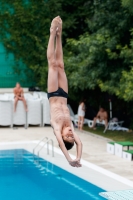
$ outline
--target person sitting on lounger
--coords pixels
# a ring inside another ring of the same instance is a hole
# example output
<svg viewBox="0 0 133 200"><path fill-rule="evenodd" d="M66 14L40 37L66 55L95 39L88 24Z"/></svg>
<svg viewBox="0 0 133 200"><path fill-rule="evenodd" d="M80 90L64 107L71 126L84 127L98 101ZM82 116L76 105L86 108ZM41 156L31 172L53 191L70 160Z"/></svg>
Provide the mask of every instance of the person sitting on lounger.
<svg viewBox="0 0 133 200"><path fill-rule="evenodd" d="M93 120L93 124L92 128L95 129L97 129L95 127L96 123L104 121L105 123L105 127L107 127L108 123L108 116L107 112L104 108L100 108L99 113L98 111L97 115Z"/></svg>
<svg viewBox="0 0 133 200"><path fill-rule="evenodd" d="M55 18L54 18L51 24L50 32L50 36L48 44L47 52L48 66L49 64L48 75L48 97L50 105L51 122L51 126L52 126L60 148L65 156L70 165L74 167L81 167L80 161L82 152L82 144L78 136L74 131L73 125L71 121L69 110L67 106L68 88L67 79L64 68L63 56L62 43L61 39L62 35L62 21L60 17L59 16ZM73 146L75 142L77 146L77 155L75 160L72 160L67 150L71 149Z"/></svg>
<svg viewBox="0 0 133 200"><path fill-rule="evenodd" d="M18 100L23 101L24 106L26 113L27 111L27 106L26 101L24 97L24 94L23 89L20 84L21 83L16 83L16 87L13 89L14 95L14 112L16 112L17 102L20 101Z"/></svg>

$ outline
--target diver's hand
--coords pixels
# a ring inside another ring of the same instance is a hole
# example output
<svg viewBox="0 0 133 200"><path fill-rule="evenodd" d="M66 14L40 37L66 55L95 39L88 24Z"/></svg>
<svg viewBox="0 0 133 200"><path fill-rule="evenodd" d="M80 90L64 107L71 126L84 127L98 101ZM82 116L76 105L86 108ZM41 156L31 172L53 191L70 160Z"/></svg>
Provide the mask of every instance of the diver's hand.
<svg viewBox="0 0 133 200"><path fill-rule="evenodd" d="M80 164L80 160L78 159L74 159L76 160L70 160L69 163L71 166L76 167L81 167L83 165Z"/></svg>
<svg viewBox="0 0 133 200"><path fill-rule="evenodd" d="M75 161L77 166L75 167L82 167L81 162L80 164L80 160L81 159L77 158L73 161Z"/></svg>

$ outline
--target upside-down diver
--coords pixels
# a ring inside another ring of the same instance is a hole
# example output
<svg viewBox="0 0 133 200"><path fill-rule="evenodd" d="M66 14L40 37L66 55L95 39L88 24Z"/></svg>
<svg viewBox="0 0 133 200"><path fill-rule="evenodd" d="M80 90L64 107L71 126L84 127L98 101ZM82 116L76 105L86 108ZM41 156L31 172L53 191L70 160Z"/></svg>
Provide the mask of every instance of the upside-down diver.
<svg viewBox="0 0 133 200"><path fill-rule="evenodd" d="M74 131L73 125L71 121L69 110L67 106L68 88L67 78L65 73L64 66L63 58L62 41L62 21L60 17L58 16L53 19L51 24L50 31L50 36L48 44L47 52L48 66L49 66L48 73L48 97L50 105L51 122L51 126L52 126L60 148L65 156L70 165L74 167L81 167L80 161L82 152L82 144L78 136ZM69 154L67 150L69 150L74 146L74 142L76 145L77 152L76 159L74 160L72 159Z"/></svg>

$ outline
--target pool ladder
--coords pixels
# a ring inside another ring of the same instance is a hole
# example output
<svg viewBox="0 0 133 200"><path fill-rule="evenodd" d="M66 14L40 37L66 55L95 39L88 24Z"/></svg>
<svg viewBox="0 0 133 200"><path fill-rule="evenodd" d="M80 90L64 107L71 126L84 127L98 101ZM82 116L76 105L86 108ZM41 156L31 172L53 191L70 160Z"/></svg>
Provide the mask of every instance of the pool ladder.
<svg viewBox="0 0 133 200"><path fill-rule="evenodd" d="M49 144L51 141L52 153L52 157L54 157L54 144L53 140L48 138L49 137L43 137L37 144L34 148L33 151L33 155L35 160L35 152L36 148L40 145L38 144L41 144L41 142L45 142L40 146L42 147L38 150L37 155L39 159L40 150L41 151L44 147L46 144L47 146L47 154L49 154Z"/></svg>

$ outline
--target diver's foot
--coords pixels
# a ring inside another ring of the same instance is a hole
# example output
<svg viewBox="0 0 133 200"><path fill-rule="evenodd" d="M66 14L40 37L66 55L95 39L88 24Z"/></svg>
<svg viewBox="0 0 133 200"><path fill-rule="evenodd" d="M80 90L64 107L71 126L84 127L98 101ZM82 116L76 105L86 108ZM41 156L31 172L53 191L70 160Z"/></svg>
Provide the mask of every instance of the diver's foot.
<svg viewBox="0 0 133 200"><path fill-rule="evenodd" d="M56 29L56 33L57 37L60 36L61 36L62 32L62 19L59 17L57 18L58 22L58 28Z"/></svg>
<svg viewBox="0 0 133 200"><path fill-rule="evenodd" d="M50 29L50 33L56 35L57 29L58 31L58 25L59 21L58 20L59 16L56 17L52 20Z"/></svg>

